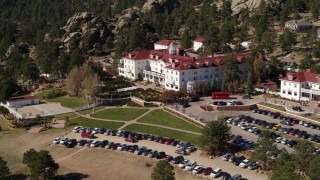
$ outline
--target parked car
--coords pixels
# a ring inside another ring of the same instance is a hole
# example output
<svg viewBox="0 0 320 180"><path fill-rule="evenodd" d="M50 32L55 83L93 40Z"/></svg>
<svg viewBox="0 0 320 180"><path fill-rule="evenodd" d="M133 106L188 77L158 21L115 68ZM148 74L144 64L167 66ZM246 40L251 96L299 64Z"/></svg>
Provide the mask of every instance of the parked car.
<svg viewBox="0 0 320 180"><path fill-rule="evenodd" d="M93 134L89 132L85 132L81 133L81 135L82 138L88 138L90 139L94 138L94 134Z"/></svg>
<svg viewBox="0 0 320 180"><path fill-rule="evenodd" d="M179 149L175 151L176 154L185 155L188 153L184 150L180 149Z"/></svg>
<svg viewBox="0 0 320 180"><path fill-rule="evenodd" d="M222 176L221 180L228 180L232 177L231 176L230 174L226 172L222 172L221 175Z"/></svg>
<svg viewBox="0 0 320 180"><path fill-rule="evenodd" d="M114 142L110 142L104 147L107 149L109 149L113 146Z"/></svg>
<svg viewBox="0 0 320 180"><path fill-rule="evenodd" d="M218 169L213 170L210 175L210 177L215 178L219 177L221 175L222 171L222 169L220 168L216 168Z"/></svg>
<svg viewBox="0 0 320 180"><path fill-rule="evenodd" d="M141 155L146 148L147 147L142 146L144 147L141 147L137 148L134 152L134 154L139 155Z"/></svg>
<svg viewBox="0 0 320 180"><path fill-rule="evenodd" d="M74 127L72 131L76 133L80 133L79 132L82 127L83 126L78 126Z"/></svg>
<svg viewBox="0 0 320 180"><path fill-rule="evenodd" d="M90 146L91 147L98 147L99 146L101 142L99 141L93 141Z"/></svg>
<svg viewBox="0 0 320 180"><path fill-rule="evenodd" d="M256 163L251 163L248 167L249 170L254 170L259 168L259 165Z"/></svg>
<svg viewBox="0 0 320 180"><path fill-rule="evenodd" d="M240 156L238 157L237 157L234 159L232 163L237 166L241 165L239 164L246 158L244 156Z"/></svg>
<svg viewBox="0 0 320 180"><path fill-rule="evenodd" d="M188 163L185 168L186 171L190 171L194 169L196 166L197 165L195 161L192 161Z"/></svg>
<svg viewBox="0 0 320 180"><path fill-rule="evenodd" d="M165 160L169 162L173 159L173 157L169 155L167 155L164 157L164 161Z"/></svg>
<svg viewBox="0 0 320 180"><path fill-rule="evenodd" d="M65 144L67 142L68 138L67 137L63 137L61 138L60 139L59 144Z"/></svg>
<svg viewBox="0 0 320 180"><path fill-rule="evenodd" d="M165 158L166 154L166 153L162 151L160 152L159 152L155 155L156 159L161 159Z"/></svg>
<svg viewBox="0 0 320 180"><path fill-rule="evenodd" d="M252 163L247 159L243 160L239 165L239 167L246 168Z"/></svg>
<svg viewBox="0 0 320 180"><path fill-rule="evenodd" d="M192 172L196 174L198 174L202 172L203 168L203 166L201 165L197 165L193 170Z"/></svg>
<svg viewBox="0 0 320 180"><path fill-rule="evenodd" d="M123 151L124 149L127 145L128 144L122 143L117 146L117 150Z"/></svg>
<svg viewBox="0 0 320 180"><path fill-rule="evenodd" d="M170 143L172 146L176 146L180 141L179 140L175 140Z"/></svg>
<svg viewBox="0 0 320 180"><path fill-rule="evenodd" d="M186 153L191 153L197 150L198 149L194 146L189 146L185 149Z"/></svg>
<svg viewBox="0 0 320 180"><path fill-rule="evenodd" d="M281 127L281 125L279 124L275 124L272 128L273 130L278 131Z"/></svg>
<svg viewBox="0 0 320 180"><path fill-rule="evenodd" d="M286 145L291 148L293 148L297 143L297 141L292 140L288 140L290 141L287 141Z"/></svg>
<svg viewBox="0 0 320 180"><path fill-rule="evenodd" d="M172 159L172 161L174 164L178 164L182 162L184 159L184 157L182 156L176 156L176 157Z"/></svg>
<svg viewBox="0 0 320 180"><path fill-rule="evenodd" d="M180 162L178 166L181 168L185 168L186 166L189 162L189 160L185 159L181 162Z"/></svg>
<svg viewBox="0 0 320 180"><path fill-rule="evenodd" d="M61 137L58 137L53 140L53 144L60 144L60 141Z"/></svg>
<svg viewBox="0 0 320 180"><path fill-rule="evenodd" d="M67 148L71 148L75 147L77 143L76 139L70 139L66 141L65 145Z"/></svg>
<svg viewBox="0 0 320 180"><path fill-rule="evenodd" d="M126 140L124 141L134 143L138 141L136 139L131 137L128 137L124 139Z"/></svg>
<svg viewBox="0 0 320 180"><path fill-rule="evenodd" d="M234 155L230 153L227 153L222 156L222 160L227 161L229 161L230 157L231 157Z"/></svg>
<svg viewBox="0 0 320 180"><path fill-rule="evenodd" d="M90 146L93 141L94 140L88 140L85 145L85 146L90 147Z"/></svg>
<svg viewBox="0 0 320 180"><path fill-rule="evenodd" d="M204 175L210 175L212 171L212 168L210 167L206 167L208 168L203 168L202 173Z"/></svg>
<svg viewBox="0 0 320 180"><path fill-rule="evenodd" d="M243 175L237 174L233 176L229 179L232 180L239 180L243 177L241 176Z"/></svg>
<svg viewBox="0 0 320 180"><path fill-rule="evenodd" d="M108 140L103 140L103 142L102 140L99 146L99 147L104 148L106 148L104 147L108 144Z"/></svg>
<svg viewBox="0 0 320 180"><path fill-rule="evenodd" d="M78 145L80 146L84 146L86 144L87 140L83 139L82 139L78 141Z"/></svg>
<svg viewBox="0 0 320 180"><path fill-rule="evenodd" d="M242 99L251 99L253 98L249 95L246 95L242 96Z"/></svg>
<svg viewBox="0 0 320 180"><path fill-rule="evenodd" d="M143 149L142 155L147 156L148 156L148 154L153 150L149 149L145 149L144 151Z"/></svg>
<svg viewBox="0 0 320 180"><path fill-rule="evenodd" d="M158 152L159 151L154 150L152 151L150 151L148 155L149 158L154 158L155 156Z"/></svg>
<svg viewBox="0 0 320 180"><path fill-rule="evenodd" d="M111 147L112 150L117 150L117 149L120 144L121 143L114 143Z"/></svg>

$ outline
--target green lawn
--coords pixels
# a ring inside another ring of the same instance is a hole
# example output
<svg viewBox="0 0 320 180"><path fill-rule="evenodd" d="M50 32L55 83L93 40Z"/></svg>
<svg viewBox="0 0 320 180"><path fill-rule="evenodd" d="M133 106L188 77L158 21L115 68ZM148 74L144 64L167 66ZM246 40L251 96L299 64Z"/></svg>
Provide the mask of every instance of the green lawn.
<svg viewBox="0 0 320 180"><path fill-rule="evenodd" d="M61 114L54 116L58 119L61 120L65 120L67 116L69 119L72 118L79 116L78 115L72 112L70 113Z"/></svg>
<svg viewBox="0 0 320 180"><path fill-rule="evenodd" d="M124 130L128 130L142 133L146 133L155 135L167 137L171 138L175 138L180 140L189 142L199 147L200 143L200 136L183 132L181 132L164 128L156 127L145 125L136 124L132 124L125 127Z"/></svg>
<svg viewBox="0 0 320 180"><path fill-rule="evenodd" d="M312 120L319 121L320 121L320 116L316 115L305 115L304 117Z"/></svg>
<svg viewBox="0 0 320 180"><path fill-rule="evenodd" d="M261 104L261 105L276 109L280 111L286 111L284 107L282 106L275 105L268 103L262 102L258 103Z"/></svg>
<svg viewBox="0 0 320 180"><path fill-rule="evenodd" d="M157 109L138 119L138 122L161 125L169 127L181 129L199 133L201 132L201 128L198 127L175 116L160 109Z"/></svg>
<svg viewBox="0 0 320 180"><path fill-rule="evenodd" d="M70 125L79 126L92 127L96 127L110 129L117 129L124 125L126 123L118 122L112 122L96 120L86 118L82 117L80 117L70 120Z"/></svg>
<svg viewBox="0 0 320 180"><path fill-rule="evenodd" d="M87 103L86 101L82 99L77 97L73 97L63 96L64 97L59 97L51 99L49 99L46 101L52 102L56 102L61 103L62 106L70 108L75 108L84 106L88 105L88 101Z"/></svg>
<svg viewBox="0 0 320 180"><path fill-rule="evenodd" d="M109 119L116 120L129 121L134 119L140 116L149 110L147 109L141 109L123 108L112 108L110 109L106 109L93 114L91 116L96 118Z"/></svg>
<svg viewBox="0 0 320 180"><path fill-rule="evenodd" d="M93 108L92 108L80 111L77 112L81 114L84 115L89 114L102 109L106 107L107 106L98 106Z"/></svg>

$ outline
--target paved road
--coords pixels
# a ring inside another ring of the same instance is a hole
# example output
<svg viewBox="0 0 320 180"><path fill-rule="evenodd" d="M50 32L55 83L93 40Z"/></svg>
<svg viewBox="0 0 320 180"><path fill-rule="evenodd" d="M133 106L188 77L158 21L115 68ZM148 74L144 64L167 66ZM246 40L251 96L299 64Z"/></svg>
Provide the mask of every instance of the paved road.
<svg viewBox="0 0 320 180"><path fill-rule="evenodd" d="M210 159L206 157L200 156L200 151L195 152L197 153L193 153L189 155L185 156L185 158L191 161L196 161L197 163L206 167L211 167L215 169L215 168L219 167L223 169L223 171L230 173L232 175L239 173L240 174L245 178L251 180L263 180L268 178L265 174L261 174L251 170L241 168L237 166L234 166L232 163L228 162L222 160L221 157L217 157L213 159ZM168 145L160 144L153 141L143 140L140 141L136 143L133 143L139 145L137 146L144 146L148 148L160 151L163 151L170 155L174 156L178 156L175 153L176 147ZM107 136L98 134L97 136L97 140L106 140L118 143L134 144L130 143L124 141L124 138L115 136ZM70 138L82 139L80 133L70 133L66 136ZM122 153L126 153L128 152L124 152Z"/></svg>

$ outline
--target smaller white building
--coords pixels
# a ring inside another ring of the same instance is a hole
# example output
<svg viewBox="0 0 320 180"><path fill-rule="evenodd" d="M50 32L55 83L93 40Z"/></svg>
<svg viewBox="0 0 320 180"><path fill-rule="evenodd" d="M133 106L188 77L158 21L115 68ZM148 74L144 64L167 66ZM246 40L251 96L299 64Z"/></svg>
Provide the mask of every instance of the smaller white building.
<svg viewBox="0 0 320 180"><path fill-rule="evenodd" d="M203 47L203 42L206 40L204 38L200 37L198 38L196 38L193 42L193 49L194 51L198 51L199 49Z"/></svg>
<svg viewBox="0 0 320 180"><path fill-rule="evenodd" d="M280 95L281 97L289 99L298 101L303 100L320 100L320 75L316 71L312 69L307 69L309 70L299 70L296 72L288 72L286 77L285 77L279 80L281 80L281 88Z"/></svg>
<svg viewBox="0 0 320 180"><path fill-rule="evenodd" d="M41 103L40 102L40 101L37 97L33 96L27 96L29 97L24 97L12 99L7 100L6 102L6 106L9 108L17 108L29 105L33 105Z"/></svg>
<svg viewBox="0 0 320 180"><path fill-rule="evenodd" d="M167 49L165 50L169 49L169 47L170 45L176 47L174 48L178 48L178 46L174 41L170 40L161 40L154 43L154 50L162 50Z"/></svg>

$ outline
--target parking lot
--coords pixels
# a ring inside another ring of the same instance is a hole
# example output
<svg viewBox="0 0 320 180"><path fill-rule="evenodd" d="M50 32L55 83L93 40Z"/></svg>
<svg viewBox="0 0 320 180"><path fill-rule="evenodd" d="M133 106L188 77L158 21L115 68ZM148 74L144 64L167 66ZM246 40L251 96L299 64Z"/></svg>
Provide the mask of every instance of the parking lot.
<svg viewBox="0 0 320 180"><path fill-rule="evenodd" d="M231 162L223 161L221 157L217 157L213 159L209 159L209 158L201 156L200 155L198 151L195 152L185 156L185 159L187 159L191 161L196 161L198 165L202 165L205 167L211 167L214 169L219 168L217 167L222 168L222 170L231 174L232 175L239 173L244 177L242 178L251 179L267 179L267 176L263 174L255 173L257 172L251 170L240 168L239 166L235 166L230 163ZM126 142L123 137L113 136L108 136L101 134L96 134L97 138L94 140L100 140L98 141L106 140L118 143L124 143L132 145L135 144L139 146L144 146L151 149L159 151L164 151L165 153L174 157L178 155L174 152L177 150L177 147L163 144L157 143L153 141L143 140L138 141L140 142L134 143ZM67 135L67 137L72 138L74 138L78 140L83 139L80 133L74 133L72 132ZM140 157L143 158L147 158L145 157Z"/></svg>
<svg viewBox="0 0 320 180"><path fill-rule="evenodd" d="M200 101L196 102L190 102L190 107L184 108L180 105L167 105L179 111L184 113L189 116L194 117L197 119L204 119L205 121L209 121L216 120L220 116L238 116L243 115L250 116L256 119L264 120L270 123L275 123L280 124L281 120L273 118L267 115L260 114L249 111L213 111L209 112L204 110L200 108L200 105L209 105L213 100L209 97L203 97ZM258 136L243 130L240 127L230 124L232 134L239 135L248 140L255 141L257 140ZM308 134L316 134L320 135L320 130L314 129L309 128L302 125L296 124L292 126L289 126L282 124L281 125L282 128L291 128L298 129L302 131L307 131ZM242 101L245 105L260 102L264 100L260 97L248 100L246 99L241 99L241 97L237 97L237 99L231 99L233 100ZM285 144L277 144L279 149L286 148L290 152L294 151L292 148L288 148ZM220 100L226 102L232 101L230 99L228 100ZM260 126L254 125L258 128Z"/></svg>

